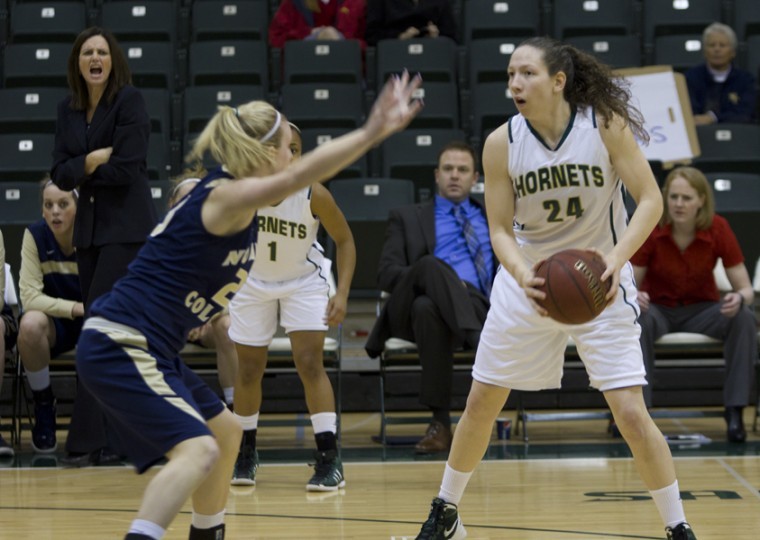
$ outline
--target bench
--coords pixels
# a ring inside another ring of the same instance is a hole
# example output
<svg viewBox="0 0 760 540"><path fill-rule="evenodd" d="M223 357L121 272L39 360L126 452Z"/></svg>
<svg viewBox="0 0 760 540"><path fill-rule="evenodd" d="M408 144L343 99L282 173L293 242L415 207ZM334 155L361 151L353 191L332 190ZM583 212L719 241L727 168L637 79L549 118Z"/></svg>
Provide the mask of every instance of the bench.
<svg viewBox="0 0 760 540"><path fill-rule="evenodd" d="M66 411L73 403L76 382L75 351L70 351L50 361L51 384L57 384L54 388L59 406L59 418L61 415L61 404ZM180 354L185 363L198 375L212 383L217 378L216 351L188 343ZM32 412L33 404L31 393L23 379L23 369L19 366L18 376L15 382L16 389L13 393L16 397L13 416L16 420L14 431L16 440L20 440L23 429L30 429L33 424ZM269 350L267 369L265 376L296 372L289 338L285 337L274 338ZM340 430L341 393L341 335L339 331L337 338L326 337L323 352L324 361L327 372L335 376L336 384L336 409L338 430ZM260 419L259 426L298 426L311 425L309 418L296 418L294 419ZM68 426L59 419L59 428Z"/></svg>
<svg viewBox="0 0 760 540"><path fill-rule="evenodd" d="M670 371L679 375L678 379L682 381L684 370L700 370L703 374L701 383L709 383L717 394L722 387L724 362L722 355L722 342L704 335L687 333L670 333L658 340L655 347L656 371L652 376L655 383L660 374ZM379 380L381 428L377 441L386 446L389 442L388 425L429 423L431 414L394 416L388 412L388 399L414 395L410 392L400 392L389 387L388 376L397 373L421 372L416 343L395 338L386 341L384 351L380 357ZM564 367L566 377L573 377L573 383L558 390L546 390L539 393L514 391L510 396L510 402L514 402L517 413L515 435L522 433L523 441L528 442L528 422L534 422L612 419L609 410L584 412L558 410L550 412L528 412L525 402L528 394L556 393L557 397L571 392L589 394L588 380L574 344L570 340L566 351ZM723 417L723 411L707 410L691 410L664 408L651 411L652 418ZM474 361L474 351L457 351L454 356L454 373L470 372ZM601 393L591 388L594 398L594 408L606 407ZM758 400L753 428L756 432L760 412L760 400ZM755 367L760 390L760 362ZM667 389L655 384L654 389L663 391ZM585 383L577 382L584 377ZM575 405L576 410L583 405ZM451 418L455 423L459 418Z"/></svg>

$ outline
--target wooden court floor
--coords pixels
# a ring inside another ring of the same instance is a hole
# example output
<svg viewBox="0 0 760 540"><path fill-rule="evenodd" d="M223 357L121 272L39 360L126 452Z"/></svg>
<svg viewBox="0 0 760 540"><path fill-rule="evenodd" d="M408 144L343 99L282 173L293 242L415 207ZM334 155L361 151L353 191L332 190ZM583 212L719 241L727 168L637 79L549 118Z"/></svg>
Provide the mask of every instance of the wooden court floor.
<svg viewBox="0 0 760 540"><path fill-rule="evenodd" d="M536 423L532 425L530 445L518 439L494 440L485 460L475 472L459 509L471 539L539 540L622 539L664 539L659 517L624 445L610 438L602 421ZM374 414L344 414L343 453L347 488L337 493L309 494L303 489L312 471L307 465L311 436L293 428L272 428L259 434L262 462L255 489L232 487L227 510L227 539L375 539L398 540L414 538L440 482L445 456L418 457L406 446L383 451L369 439L377 432L378 420ZM138 477L129 466L64 469L56 466L56 457L33 456L26 440L14 461L0 464L0 539L72 540L121 539L136 510L142 490L153 473ZM724 422L714 419L657 420L664 434L700 434L704 443L687 442L672 445L687 516L701 540L757 540L760 536L760 438L755 432L744 445L724 443ZM186 539L190 518L188 505L167 532L166 539ZM394 426L394 434L415 434L425 426Z"/></svg>

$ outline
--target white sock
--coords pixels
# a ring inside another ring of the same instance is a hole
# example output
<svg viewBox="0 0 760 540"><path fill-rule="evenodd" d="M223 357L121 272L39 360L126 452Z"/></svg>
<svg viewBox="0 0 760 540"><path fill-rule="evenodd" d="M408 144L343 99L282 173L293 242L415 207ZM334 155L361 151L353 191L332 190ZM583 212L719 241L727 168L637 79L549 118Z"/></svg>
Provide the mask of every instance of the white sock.
<svg viewBox="0 0 760 540"><path fill-rule="evenodd" d="M240 422L242 426L244 431L254 430L257 429L258 422L259 416L259 411L253 415L249 416L242 416L236 413L235 414Z"/></svg>
<svg viewBox="0 0 760 540"><path fill-rule="evenodd" d="M225 509L215 515L207 515L199 514L193 511L192 516L192 526L198 529L210 529L224 523Z"/></svg>
<svg viewBox="0 0 760 540"><path fill-rule="evenodd" d="M50 376L49 367L46 367L41 370L33 372L27 370L25 373L30 387L34 391L40 391L50 386Z"/></svg>
<svg viewBox="0 0 760 540"><path fill-rule="evenodd" d="M663 522L666 527L674 527L679 524L685 522L686 520L677 480L672 484L664 488L658 490L650 491L650 495L652 496Z"/></svg>
<svg viewBox="0 0 760 540"><path fill-rule="evenodd" d="M312 424L314 433L332 432L333 434L337 434L337 414L333 412L316 413L310 417Z"/></svg>
<svg viewBox="0 0 760 540"><path fill-rule="evenodd" d="M438 497L451 504L458 505L463 495L472 473L460 472L452 469L447 462Z"/></svg>
<svg viewBox="0 0 760 540"><path fill-rule="evenodd" d="M135 519L132 523L128 532L131 533L146 535L156 540L161 540L165 533L165 529L154 523L146 520L139 519Z"/></svg>
<svg viewBox="0 0 760 540"><path fill-rule="evenodd" d="M234 387L225 387L224 389L223 387L223 392L225 403L228 405L232 404L234 400Z"/></svg>

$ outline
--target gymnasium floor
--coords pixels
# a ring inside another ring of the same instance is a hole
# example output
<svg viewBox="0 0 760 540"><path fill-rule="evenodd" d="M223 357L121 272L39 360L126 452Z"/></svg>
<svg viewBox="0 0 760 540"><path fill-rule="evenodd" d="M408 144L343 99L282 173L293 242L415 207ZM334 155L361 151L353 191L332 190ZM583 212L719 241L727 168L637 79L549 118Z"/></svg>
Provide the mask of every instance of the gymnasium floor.
<svg viewBox="0 0 760 540"><path fill-rule="evenodd" d="M532 423L530 444L516 437L501 441L494 437L483 464L476 471L460 508L471 539L507 539L511 540L619 538L655 539L664 537L657 513L634 469L627 446L607 433L605 420ZM313 440L309 429L289 427L262 428L258 438L262 463L255 488L232 488L228 508L228 538L253 539L287 538L298 539L413 539L427 514L429 501L437 492L445 456L416 456L411 446L394 446L385 450L371 440L380 428L377 414L349 413L343 415L343 451L347 488L336 493L310 494L303 489L312 469L308 468ZM130 522L150 473L140 478L128 466L62 469L57 461L61 453L45 456L33 455L27 434L15 459L0 461L0 539L119 539ZM724 422L718 418L657 420L665 435L701 435L701 442L692 440L672 444L687 516L702 539L757 540L760 527L760 435L751 432L746 444L724 443ZM188 506L167 531L167 539L186 538L190 512ZM394 425L391 435L400 437L417 435L424 425ZM746 409L745 419L751 427L753 411ZM505 411L507 417L515 421L514 412Z"/></svg>
<svg viewBox="0 0 760 540"><path fill-rule="evenodd" d="M607 420L530 422L528 444L515 434L515 410L506 410L503 415L512 421L512 439L497 439L496 429L484 461L475 472L459 509L471 540L532 540L661 539L665 537L657 512L635 469L626 445L607 432ZM411 445L394 445L384 448L371 439L379 433L380 421L378 413L343 413L342 418L342 454L347 482L346 490L323 494L306 493L304 487L311 474L313 440L310 427L262 427L257 438L261 462L255 488L232 487L227 510L227 539L374 539L397 540L414 538L427 515L431 498L438 492L445 455L416 456ZM0 459L0 540L81 540L122 539L139 504L142 491L155 470L140 477L129 466L64 469L57 460L64 454L34 455L27 430L15 459ZM758 540L760 534L760 433L750 431L746 444L725 443L725 424L721 418L656 419L665 436L688 436L671 444L687 516L701 540ZM372 303L352 303L344 329L344 369L378 369L360 350L374 316ZM191 508L187 504L165 535L167 540L187 539ZM425 424L391 425L388 434L396 440L412 440L424 431ZM745 409L745 424L751 429L755 410ZM262 419L292 419L294 415L262 415ZM64 441L65 431L59 431L59 441Z"/></svg>

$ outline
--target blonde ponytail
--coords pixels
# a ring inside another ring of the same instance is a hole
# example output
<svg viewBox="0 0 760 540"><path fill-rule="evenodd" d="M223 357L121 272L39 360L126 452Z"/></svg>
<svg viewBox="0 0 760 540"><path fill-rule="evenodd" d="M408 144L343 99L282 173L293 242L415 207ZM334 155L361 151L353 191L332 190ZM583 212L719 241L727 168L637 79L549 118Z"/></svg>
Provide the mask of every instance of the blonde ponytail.
<svg viewBox="0 0 760 540"><path fill-rule="evenodd" d="M281 132L275 125L281 123L281 115L268 103L261 101L252 101L236 108L225 106L218 107L218 111L210 120L195 142L193 148L186 158L189 163L201 163L206 151L218 162L224 165L231 174L236 178L254 175L262 168L272 166L275 162L275 150L280 146ZM270 135L266 140L262 140L266 135Z"/></svg>

